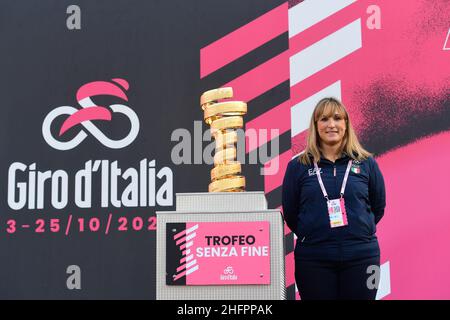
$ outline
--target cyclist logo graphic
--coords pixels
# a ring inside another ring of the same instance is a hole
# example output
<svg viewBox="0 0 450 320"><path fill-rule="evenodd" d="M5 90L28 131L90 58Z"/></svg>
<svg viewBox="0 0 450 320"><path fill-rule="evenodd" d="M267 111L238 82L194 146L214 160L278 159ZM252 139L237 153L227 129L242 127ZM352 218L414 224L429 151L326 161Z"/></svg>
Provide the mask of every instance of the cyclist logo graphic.
<svg viewBox="0 0 450 320"><path fill-rule="evenodd" d="M78 109L71 106L64 106L58 107L50 112L44 120L42 127L42 133L45 140L50 146L58 150L70 150L77 146L88 136L87 131L106 147L113 149L118 149L126 147L134 141L139 131L139 120L135 112L126 105L118 104L111 105L107 108L102 106L97 106L91 99L92 96L101 95L106 95L115 96L123 100L129 101L123 89L128 90L129 86L128 82L123 79L116 78L111 80L116 83L101 81L97 81L88 83L80 87L77 92L76 98L82 109ZM112 121L112 112L120 113L126 116L129 120L131 125L129 133L123 138L119 140L114 140L109 138L99 129L95 125L91 120L97 120ZM62 125L58 133L60 138L67 130L77 125L81 124L85 130L81 129L79 133L70 141L61 141L54 137L51 131L52 122L61 115L69 115Z"/></svg>
<svg viewBox="0 0 450 320"><path fill-rule="evenodd" d="M234 274L234 271L232 266L228 266L228 267L224 269L224 274L226 275L230 275Z"/></svg>
<svg viewBox="0 0 450 320"><path fill-rule="evenodd" d="M223 274L220 275L220 280L223 281L236 281L238 280L238 276L236 275L234 270L232 266L228 266L224 269Z"/></svg>

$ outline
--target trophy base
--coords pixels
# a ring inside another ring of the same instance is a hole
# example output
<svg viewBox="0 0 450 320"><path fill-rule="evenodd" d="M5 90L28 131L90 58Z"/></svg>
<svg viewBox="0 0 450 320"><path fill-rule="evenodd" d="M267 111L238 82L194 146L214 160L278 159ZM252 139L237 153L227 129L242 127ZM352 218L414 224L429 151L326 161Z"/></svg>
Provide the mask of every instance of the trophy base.
<svg viewBox="0 0 450 320"><path fill-rule="evenodd" d="M281 211L267 209L267 201L263 192L251 192L247 191L232 193L227 192L207 193L176 193L176 211L157 211L157 259L156 292L158 300L286 300L285 271L284 226ZM166 281L167 271L166 259L167 247L167 224L180 223L208 223L259 222L268 223L270 230L270 283L263 284L179 285L168 285Z"/></svg>

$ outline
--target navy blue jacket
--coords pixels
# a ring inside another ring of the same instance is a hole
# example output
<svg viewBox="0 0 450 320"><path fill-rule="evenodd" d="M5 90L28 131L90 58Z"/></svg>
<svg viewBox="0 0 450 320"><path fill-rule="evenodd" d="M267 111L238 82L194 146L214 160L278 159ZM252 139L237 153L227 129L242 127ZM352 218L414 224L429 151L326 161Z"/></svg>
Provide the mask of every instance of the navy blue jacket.
<svg viewBox="0 0 450 320"><path fill-rule="evenodd" d="M298 239L295 251L295 259L321 259L341 261L375 256L380 254L376 234L376 225L384 215L385 203L385 189L383 177L374 158L370 157L364 161L353 161L353 168L350 172L344 196L348 225L331 229L328 215L327 202L322 193L313 165L305 165L298 161L298 156L289 162L284 178L282 190L282 202L284 218L288 226L296 235ZM330 200L338 198L347 166L351 158L345 154L334 162L322 157L318 164L323 182Z"/></svg>

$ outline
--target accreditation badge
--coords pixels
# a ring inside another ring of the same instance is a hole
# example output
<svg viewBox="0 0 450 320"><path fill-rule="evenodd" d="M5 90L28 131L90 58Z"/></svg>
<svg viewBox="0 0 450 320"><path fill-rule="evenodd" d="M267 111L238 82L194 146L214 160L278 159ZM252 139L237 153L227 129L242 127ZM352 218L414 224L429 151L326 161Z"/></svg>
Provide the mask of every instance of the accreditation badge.
<svg viewBox="0 0 450 320"><path fill-rule="evenodd" d="M330 224L331 228L340 227L348 225L347 216L346 214L344 198L341 198L337 199L333 199L328 201L327 203L328 207L328 211L330 222Z"/></svg>

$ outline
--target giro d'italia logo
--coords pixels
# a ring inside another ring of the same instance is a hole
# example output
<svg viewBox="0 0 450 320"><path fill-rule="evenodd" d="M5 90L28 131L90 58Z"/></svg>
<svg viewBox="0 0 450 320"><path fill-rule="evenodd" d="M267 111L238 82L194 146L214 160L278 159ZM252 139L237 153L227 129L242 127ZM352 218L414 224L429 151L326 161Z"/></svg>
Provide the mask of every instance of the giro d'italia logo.
<svg viewBox="0 0 450 320"><path fill-rule="evenodd" d="M97 81L88 83L80 87L77 92L76 98L82 109L78 109L71 106L62 106L54 109L45 117L42 127L42 133L45 140L50 146L58 150L69 150L75 148L88 137L87 131L101 143L108 148L117 149L124 148L134 141L139 131L139 120L136 114L132 109L125 105L119 104L110 105L109 108L97 105L90 99L94 96L103 95L115 96L123 100L129 101L125 92L130 88L127 80L116 78L111 80L115 83L103 81ZM91 121L95 120L112 121L112 113L120 113L126 116L129 120L131 125L129 133L121 139L115 140L109 138ZM53 121L60 116L68 116L63 123L56 137L52 135L51 128ZM80 130L72 140L68 141L63 141L59 140L69 129L81 124Z"/></svg>

